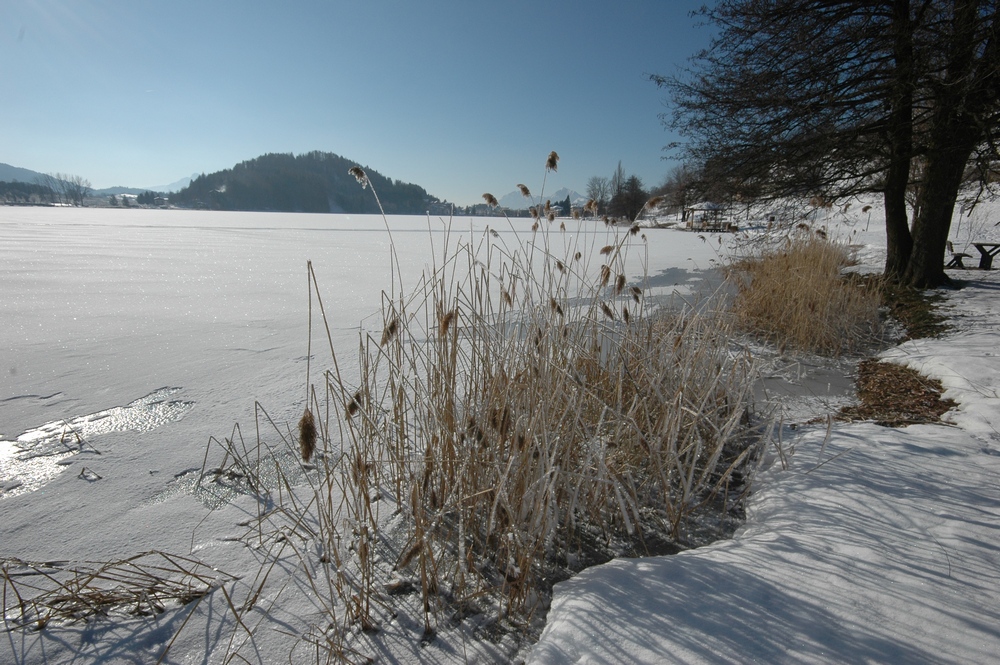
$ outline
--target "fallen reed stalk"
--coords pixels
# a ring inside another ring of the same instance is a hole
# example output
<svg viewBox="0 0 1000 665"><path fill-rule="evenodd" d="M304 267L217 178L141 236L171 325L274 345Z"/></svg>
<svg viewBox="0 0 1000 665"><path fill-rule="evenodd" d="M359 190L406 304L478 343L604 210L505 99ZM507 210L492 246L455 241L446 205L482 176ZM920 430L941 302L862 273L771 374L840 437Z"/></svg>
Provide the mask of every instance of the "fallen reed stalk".
<svg viewBox="0 0 1000 665"><path fill-rule="evenodd" d="M3 584L3 613L5 623L18 627L44 628L54 621L73 622L114 615L152 616L164 612L168 607L185 605L206 595L235 578L192 558L159 551L150 551L118 561L100 563L32 562L9 558L0 560L0 578Z"/></svg>

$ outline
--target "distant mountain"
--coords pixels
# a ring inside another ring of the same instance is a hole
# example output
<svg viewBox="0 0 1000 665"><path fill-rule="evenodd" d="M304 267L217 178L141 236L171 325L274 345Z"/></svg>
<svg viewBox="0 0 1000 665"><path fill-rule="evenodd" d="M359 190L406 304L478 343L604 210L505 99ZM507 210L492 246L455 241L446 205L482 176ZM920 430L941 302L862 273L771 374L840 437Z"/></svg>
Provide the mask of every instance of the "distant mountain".
<svg viewBox="0 0 1000 665"><path fill-rule="evenodd" d="M360 185L347 170L359 164L335 154L315 151L297 156L290 154L269 154L237 164L233 168L194 178L189 185L170 196L171 205L220 210L344 213L378 213L379 209L374 196ZM387 214L423 214L437 198L429 195L422 187L387 178L367 166L363 167Z"/></svg>
<svg viewBox="0 0 1000 665"><path fill-rule="evenodd" d="M27 169L22 168L9 165L4 163L0 163L0 181L7 182L14 182L35 183L37 179L43 176L43 174Z"/></svg>
<svg viewBox="0 0 1000 665"><path fill-rule="evenodd" d="M545 192L543 201L539 202L534 192L531 199L525 198L520 191L515 191L501 197L498 201L501 206L514 210L522 210L538 203L544 204L544 200L548 200L555 204L564 201L568 195L573 205L582 205L581 201L586 202L585 198L575 191L567 188L562 188L551 193Z"/></svg>
<svg viewBox="0 0 1000 665"><path fill-rule="evenodd" d="M136 195L149 191L157 193L171 193L179 191L189 185L192 180L199 176L195 173L189 177L183 178L168 185L161 185L137 188L137 187L118 186L96 190L91 193L98 197L105 197L113 195L129 194Z"/></svg>
<svg viewBox="0 0 1000 665"><path fill-rule="evenodd" d="M192 173L189 177L185 177L167 185L154 186L145 188L145 190L164 193L170 193L177 192L188 186L192 181L198 177L199 173Z"/></svg>
<svg viewBox="0 0 1000 665"><path fill-rule="evenodd" d="M123 194L137 195L145 192L146 191L158 191L156 190L148 190L145 188L137 188L120 186L113 187L95 190L91 190L91 195L95 197L107 197L113 195L117 196Z"/></svg>

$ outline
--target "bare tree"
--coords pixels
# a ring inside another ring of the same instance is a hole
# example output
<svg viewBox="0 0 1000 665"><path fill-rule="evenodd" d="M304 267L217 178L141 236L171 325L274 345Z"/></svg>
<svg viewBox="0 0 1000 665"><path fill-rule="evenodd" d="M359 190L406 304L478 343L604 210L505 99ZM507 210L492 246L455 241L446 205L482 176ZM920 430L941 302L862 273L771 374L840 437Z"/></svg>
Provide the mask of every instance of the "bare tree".
<svg viewBox="0 0 1000 665"><path fill-rule="evenodd" d="M665 197L667 207L673 212L680 212L682 216L682 221L686 221L686 208L694 202L693 198L695 194L695 175L693 169L684 163L675 167L668 173L660 187L654 193Z"/></svg>
<svg viewBox="0 0 1000 665"><path fill-rule="evenodd" d="M82 206L84 199L90 194L91 184L88 180L76 175L66 175L61 178L64 184L64 191L69 202L77 206Z"/></svg>
<svg viewBox="0 0 1000 665"><path fill-rule="evenodd" d="M593 176L588 180L586 188L586 194L588 198L596 202L598 207L598 211L604 212L610 199L610 179L600 176Z"/></svg>
<svg viewBox="0 0 1000 665"><path fill-rule="evenodd" d="M887 244L886 274L917 287L930 287L949 282L943 270L945 245L958 192L970 164L986 175L996 160L1000 128L1000 4L995 0L775 0L765 3L748 0L724 0L702 13L720 29L710 48L697 55L692 70L680 77L651 77L671 91L676 111L666 121L689 138L683 147L705 177L744 197L753 194L775 197L823 195L826 199L865 192L880 192L885 200ZM917 204L911 230L907 216L906 196L916 159L921 162Z"/></svg>
<svg viewBox="0 0 1000 665"><path fill-rule="evenodd" d="M625 189L625 185L627 177L620 160L610 180L610 195L612 200L617 196L621 196Z"/></svg>
<svg viewBox="0 0 1000 665"><path fill-rule="evenodd" d="M49 174L39 174L35 180L38 185L48 191L46 195L50 203L56 203L56 197L61 190L55 177Z"/></svg>

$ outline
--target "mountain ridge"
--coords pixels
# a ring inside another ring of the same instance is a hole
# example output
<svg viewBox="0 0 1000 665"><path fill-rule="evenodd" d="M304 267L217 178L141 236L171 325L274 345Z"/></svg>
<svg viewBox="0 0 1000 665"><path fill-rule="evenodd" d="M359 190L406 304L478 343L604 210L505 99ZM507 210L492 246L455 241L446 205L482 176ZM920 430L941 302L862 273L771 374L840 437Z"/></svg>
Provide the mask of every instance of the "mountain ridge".
<svg viewBox="0 0 1000 665"><path fill-rule="evenodd" d="M535 195L530 198L525 198L520 191L513 191L499 198L498 202L500 206L508 208L512 210L525 210L532 206L548 200L555 204L562 202L569 196L571 204L577 205L582 200L585 204L586 198L574 190L564 187L551 193L545 194L543 200L539 201Z"/></svg>
<svg viewBox="0 0 1000 665"><path fill-rule="evenodd" d="M218 210L331 213L367 214L380 212L379 201L385 214L423 214L439 200L418 185L388 178L367 166L363 167L369 182L378 194L378 200L347 171L360 164L331 152L314 151L297 155L290 153L269 153L240 163L231 168L196 177L185 187L170 197L171 203L176 206Z"/></svg>

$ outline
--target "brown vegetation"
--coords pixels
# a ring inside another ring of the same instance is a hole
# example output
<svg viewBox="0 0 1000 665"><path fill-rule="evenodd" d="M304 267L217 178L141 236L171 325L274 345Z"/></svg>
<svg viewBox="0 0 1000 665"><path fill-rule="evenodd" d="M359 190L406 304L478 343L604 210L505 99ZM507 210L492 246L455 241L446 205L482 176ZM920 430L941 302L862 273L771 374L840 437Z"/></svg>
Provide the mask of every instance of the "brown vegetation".
<svg viewBox="0 0 1000 665"><path fill-rule="evenodd" d="M868 359L860 362L857 381L859 405L842 408L839 416L845 420L869 420L885 426L898 427L914 424L939 422L943 414L956 406L955 401L941 398L942 386L939 381L926 377L907 367L874 359Z"/></svg>
<svg viewBox="0 0 1000 665"><path fill-rule="evenodd" d="M834 356L862 349L881 337L882 331L879 314L880 300L880 282L844 276L843 269L851 264L849 248L814 234L789 237L778 247L757 252L728 266L727 279L738 289L732 309L739 327L776 345L781 349L791 349Z"/></svg>

